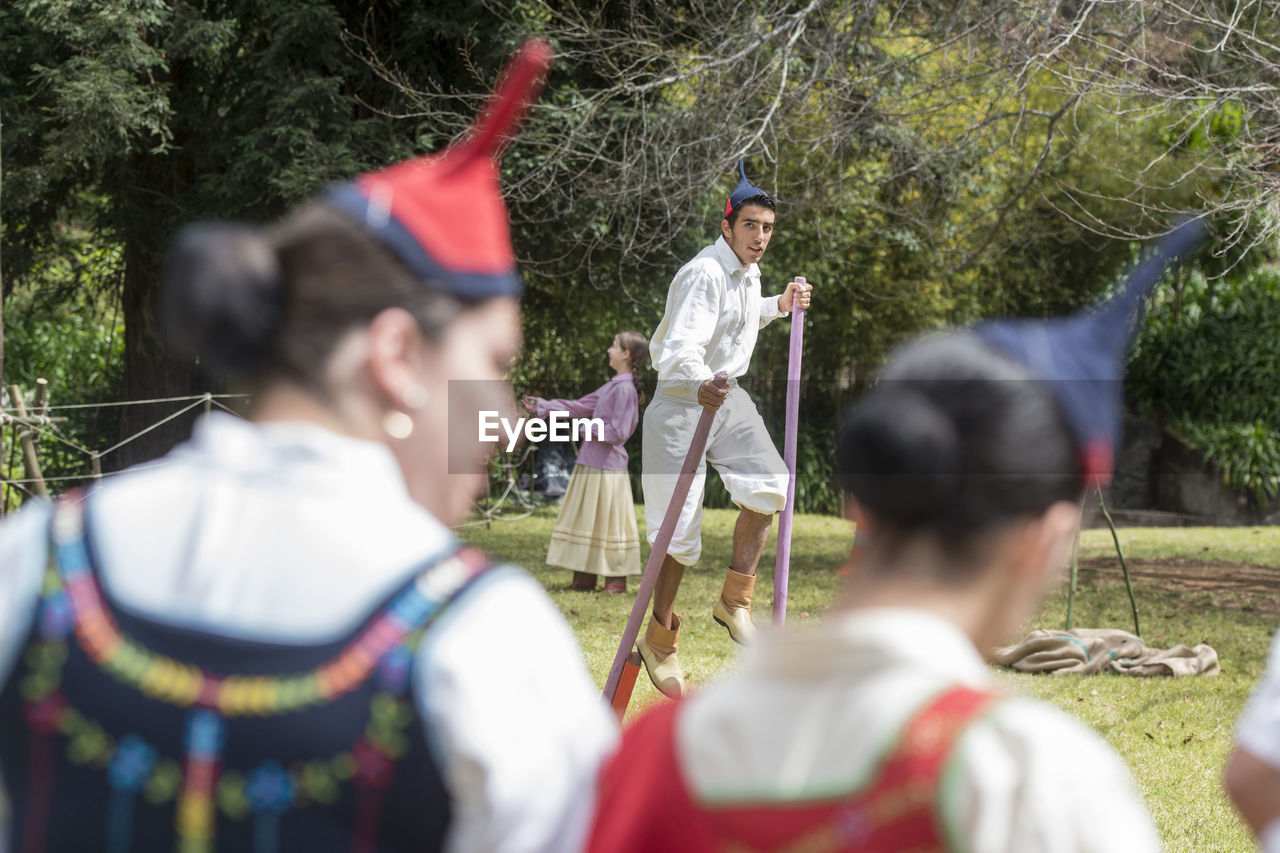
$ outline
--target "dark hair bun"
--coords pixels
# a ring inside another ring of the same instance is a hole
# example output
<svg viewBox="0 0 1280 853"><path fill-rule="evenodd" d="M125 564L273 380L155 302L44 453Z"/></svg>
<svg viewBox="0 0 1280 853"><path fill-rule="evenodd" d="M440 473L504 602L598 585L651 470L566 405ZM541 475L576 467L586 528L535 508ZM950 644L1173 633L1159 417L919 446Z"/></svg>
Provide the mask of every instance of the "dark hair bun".
<svg viewBox="0 0 1280 853"><path fill-rule="evenodd" d="M281 324L286 290L279 260L271 243L260 228L235 223L209 222L187 226L176 236L168 259L161 304L161 323L170 346L178 353L198 358L208 372L233 376L249 375L262 366L271 351L274 334Z"/></svg>
<svg viewBox="0 0 1280 853"><path fill-rule="evenodd" d="M837 469L841 487L875 515L902 526L910 526L944 513L946 503L957 495L962 484L964 452L955 424L930 398L912 388L910 382L888 382L883 383L851 409L837 439Z"/></svg>
<svg viewBox="0 0 1280 853"><path fill-rule="evenodd" d="M1082 485L1077 464L1077 447L1052 391L1023 367L966 332L920 338L896 349L880 374L877 386L850 412L837 440L839 482L873 517L876 537L888 543L905 534L930 533L956 553L981 540L984 532L1015 519L1036 516L1057 501L1078 499Z"/></svg>

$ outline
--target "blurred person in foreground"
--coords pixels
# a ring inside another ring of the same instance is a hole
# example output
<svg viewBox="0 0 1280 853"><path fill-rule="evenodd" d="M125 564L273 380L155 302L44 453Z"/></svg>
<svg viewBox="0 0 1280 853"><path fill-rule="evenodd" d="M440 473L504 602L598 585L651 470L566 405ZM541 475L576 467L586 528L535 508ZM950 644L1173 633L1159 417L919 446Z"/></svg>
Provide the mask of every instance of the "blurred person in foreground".
<svg viewBox="0 0 1280 853"><path fill-rule="evenodd" d="M1034 612L1063 566L1079 521L1079 500L1086 486L1109 479L1121 411L1121 371L1138 303L1168 262L1197 239L1199 227L1188 224L1137 269L1122 292L1102 310L1044 322L1000 322L908 343L891 355L877 385L850 411L837 440L838 475L859 529L875 529L834 611L815 629L777 633L744 658L742 671L677 703L660 705L631 726L604 770L589 848L594 851L979 851L987 853L1050 851L1156 851L1160 843L1126 767L1099 736L1070 716L1048 705L1003 695L984 664L984 654L1014 634Z"/></svg>
<svg viewBox="0 0 1280 853"><path fill-rule="evenodd" d="M1245 707L1236 726L1236 744L1225 765L1224 780L1226 792L1265 853L1280 853L1280 633L1272 642L1265 672Z"/></svg>
<svg viewBox="0 0 1280 853"><path fill-rule="evenodd" d="M524 47L470 134L440 154L408 161L334 188L269 227L202 222L183 231L172 250L165 315L177 344L209 368L239 378L254 392L250 419L215 413L200 419L190 440L157 463L105 481L92 492L26 508L0 529L0 769L14 808L6 834L13 850L513 850L561 850L581 845L597 764L617 738L568 628L540 587L522 572L461 547L447 526L463 521L485 481L487 453L478 436L477 411L515 408L504 374L519 347L519 282L497 179L497 154L522 119L550 64L550 49L536 41ZM517 663L532 652L538 666Z"/></svg>

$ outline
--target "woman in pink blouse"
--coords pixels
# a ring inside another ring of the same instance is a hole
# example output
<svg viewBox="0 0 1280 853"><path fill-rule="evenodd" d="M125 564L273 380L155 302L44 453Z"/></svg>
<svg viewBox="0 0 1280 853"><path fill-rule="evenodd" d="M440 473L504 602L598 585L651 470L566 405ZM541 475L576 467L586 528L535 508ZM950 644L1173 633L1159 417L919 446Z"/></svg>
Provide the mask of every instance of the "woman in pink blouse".
<svg viewBox="0 0 1280 853"><path fill-rule="evenodd" d="M604 385L578 400L554 399L526 396L522 403L530 413L543 418L556 411L567 412L571 417L594 417L603 422L603 434L600 438L591 430L583 442L553 530L546 561L550 565L573 570L573 589L595 590L598 575L606 577L605 592L625 593L627 576L640 574L639 538L628 471L628 455L624 446L638 425L640 394L634 375L642 368L648 355L647 339L638 332L624 331L615 336L607 354L615 375Z"/></svg>

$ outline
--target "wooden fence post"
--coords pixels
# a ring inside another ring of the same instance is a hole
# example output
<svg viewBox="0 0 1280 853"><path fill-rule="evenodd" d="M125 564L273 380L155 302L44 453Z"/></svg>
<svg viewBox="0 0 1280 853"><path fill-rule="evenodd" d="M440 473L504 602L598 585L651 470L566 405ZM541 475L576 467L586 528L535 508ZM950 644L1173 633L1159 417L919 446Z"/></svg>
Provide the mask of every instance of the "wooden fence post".
<svg viewBox="0 0 1280 853"><path fill-rule="evenodd" d="M34 440L32 436L33 430L30 426L24 424L17 428L17 437L23 451L26 471L29 479L32 480L33 490L42 497L49 497L49 492L43 478L39 463ZM28 416L20 388L16 384L8 386L8 392L12 406L16 411L18 417L25 420Z"/></svg>

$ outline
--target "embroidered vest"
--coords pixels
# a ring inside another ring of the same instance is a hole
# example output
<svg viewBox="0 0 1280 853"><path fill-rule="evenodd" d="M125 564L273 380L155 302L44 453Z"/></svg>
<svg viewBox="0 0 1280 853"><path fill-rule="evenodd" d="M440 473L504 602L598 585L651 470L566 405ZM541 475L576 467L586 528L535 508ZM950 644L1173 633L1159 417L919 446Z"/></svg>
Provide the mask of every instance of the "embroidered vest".
<svg viewBox="0 0 1280 853"><path fill-rule="evenodd" d="M729 841L727 849L736 853L759 850L777 853L820 853L827 851L876 851L880 853L920 853L950 850L937 814L942 772L956 742L972 720L987 708L991 695L967 688L953 688L942 693L908 721L896 745L882 764L875 782L854 796L832 802L790 806L736 807L709 810L704 813Z"/></svg>
<svg viewBox="0 0 1280 853"><path fill-rule="evenodd" d="M853 795L822 800L720 804L702 804L686 785L676 752L675 725L681 703L668 703L645 715L624 738L623 747L602 773L601 804L588 849L593 852L665 849L675 843L685 853L908 853L944 853L951 848L937 817L941 777L951 751L969 724L991 705L992 694L957 686L930 701L907 722L895 746L881 763L876 780Z"/></svg>
<svg viewBox="0 0 1280 853"><path fill-rule="evenodd" d="M429 850L441 847L450 818L449 799L411 695L411 672L418 643L435 618L489 566L479 551L462 550L431 563L391 595L352 635L329 644L309 646L248 642L154 622L126 612L105 597L86 539L82 501L72 498L55 505L49 563L31 633L13 675L0 691L0 762L11 798L11 852L74 850L133 851L359 851Z"/></svg>

